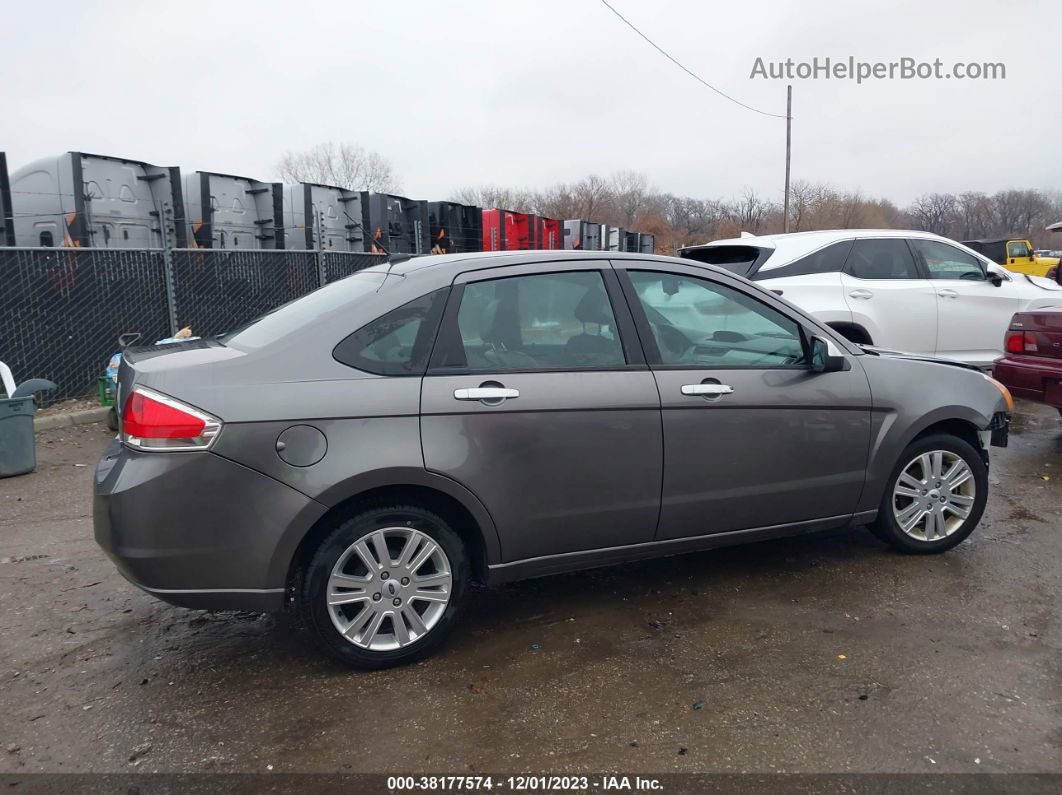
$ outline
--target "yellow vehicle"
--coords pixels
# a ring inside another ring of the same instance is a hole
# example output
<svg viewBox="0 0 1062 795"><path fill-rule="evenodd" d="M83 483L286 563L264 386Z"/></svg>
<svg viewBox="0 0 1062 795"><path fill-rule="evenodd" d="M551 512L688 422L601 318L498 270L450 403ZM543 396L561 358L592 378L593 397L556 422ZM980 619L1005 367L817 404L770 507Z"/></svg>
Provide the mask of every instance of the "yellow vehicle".
<svg viewBox="0 0 1062 795"><path fill-rule="evenodd" d="M1059 264L1059 257L1040 257L1035 255L1029 240L998 238L966 241L961 241L964 245L980 253L1011 271L1038 276L1046 276L1049 270Z"/></svg>

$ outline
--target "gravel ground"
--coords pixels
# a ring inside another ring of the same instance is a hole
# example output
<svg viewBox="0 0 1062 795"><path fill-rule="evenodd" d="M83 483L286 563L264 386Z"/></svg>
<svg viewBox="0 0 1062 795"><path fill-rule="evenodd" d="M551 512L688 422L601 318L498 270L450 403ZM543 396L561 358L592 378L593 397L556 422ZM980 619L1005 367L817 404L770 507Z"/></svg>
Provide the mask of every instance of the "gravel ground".
<svg viewBox="0 0 1062 795"><path fill-rule="evenodd" d="M43 417L58 414L67 413L99 408L101 404L99 403L98 399L70 399L48 405L38 409L35 415Z"/></svg>
<svg viewBox="0 0 1062 795"><path fill-rule="evenodd" d="M0 772L267 772L562 772L615 770L649 772L1062 772L1062 433L1054 410L1021 404L1009 449L994 451L988 512L974 537L945 556L922 558L892 554L865 531L832 532L474 591L467 619L440 656L411 667L369 674L344 671L316 654L305 634L283 616L187 611L157 602L120 578L92 540L90 490L93 466L110 435L101 424L39 433L39 471L0 482L0 704Z"/></svg>

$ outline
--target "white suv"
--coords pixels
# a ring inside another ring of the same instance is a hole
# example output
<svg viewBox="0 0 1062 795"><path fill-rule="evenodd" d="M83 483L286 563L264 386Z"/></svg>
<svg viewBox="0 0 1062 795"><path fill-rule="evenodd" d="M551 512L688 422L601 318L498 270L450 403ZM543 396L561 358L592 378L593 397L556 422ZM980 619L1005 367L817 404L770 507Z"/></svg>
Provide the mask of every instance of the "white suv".
<svg viewBox="0 0 1062 795"><path fill-rule="evenodd" d="M1021 311L1062 306L1062 287L1050 280L1007 271L978 253L951 240L926 232L887 230L828 230L727 239L681 249L681 257L716 265L756 281L814 315L855 342L907 352L944 357L988 368L1002 353L1002 345L1012 314Z"/></svg>

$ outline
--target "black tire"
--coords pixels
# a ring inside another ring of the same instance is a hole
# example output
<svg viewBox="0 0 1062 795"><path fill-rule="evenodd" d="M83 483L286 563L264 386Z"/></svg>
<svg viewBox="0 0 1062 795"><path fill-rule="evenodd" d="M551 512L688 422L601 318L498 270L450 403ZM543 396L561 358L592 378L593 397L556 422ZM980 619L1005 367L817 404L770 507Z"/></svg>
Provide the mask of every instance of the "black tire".
<svg viewBox="0 0 1062 795"><path fill-rule="evenodd" d="M419 507L408 505L383 505L369 508L340 524L326 536L310 559L296 585L296 596L299 613L305 626L312 632L319 646L335 659L351 667L361 669L379 669L408 663L425 658L438 649L458 621L468 584L470 567L467 552L461 539L440 516ZM449 601L437 622L421 637L414 640L408 645L392 650L373 650L361 647L344 637L333 622L327 600L328 583L333 569L343 554L357 541L382 528L411 528L419 531L439 545L448 560L452 579Z"/></svg>
<svg viewBox="0 0 1062 795"><path fill-rule="evenodd" d="M115 432L119 430L119 420L116 409L113 405L107 415L107 420L106 420L108 429Z"/></svg>
<svg viewBox="0 0 1062 795"><path fill-rule="evenodd" d="M878 538L901 552L912 554L932 554L944 552L958 545L972 533L981 519L986 505L988 490L987 468L980 453L965 440L949 434L935 434L917 439L904 450L893 469L887 482L876 520L868 527ZM948 451L962 458L972 472L975 487L974 500L969 514L961 526L949 535L932 541L920 540L908 535L900 528L893 511L893 500L894 488L901 473L908 464L919 455L938 450Z"/></svg>

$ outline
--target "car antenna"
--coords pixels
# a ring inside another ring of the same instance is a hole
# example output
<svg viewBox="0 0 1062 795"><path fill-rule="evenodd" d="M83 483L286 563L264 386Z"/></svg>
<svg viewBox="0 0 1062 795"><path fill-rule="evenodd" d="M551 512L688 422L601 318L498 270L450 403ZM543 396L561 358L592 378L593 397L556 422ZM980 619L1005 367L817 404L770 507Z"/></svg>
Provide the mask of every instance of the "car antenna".
<svg viewBox="0 0 1062 795"><path fill-rule="evenodd" d="M413 255L394 255L381 243L373 239L370 244L380 249L388 258L388 267L385 272L385 276L391 275L393 265L410 259ZM360 229L364 234L368 234L364 226L349 215L344 208L343 214L351 223L355 229ZM395 274L404 278L406 274Z"/></svg>

